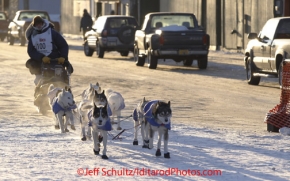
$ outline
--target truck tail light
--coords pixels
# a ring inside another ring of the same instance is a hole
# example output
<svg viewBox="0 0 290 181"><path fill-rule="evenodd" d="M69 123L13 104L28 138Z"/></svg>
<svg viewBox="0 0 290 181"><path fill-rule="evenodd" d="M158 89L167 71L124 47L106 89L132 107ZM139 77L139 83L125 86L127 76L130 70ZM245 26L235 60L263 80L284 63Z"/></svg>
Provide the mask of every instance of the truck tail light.
<svg viewBox="0 0 290 181"><path fill-rule="evenodd" d="M164 43L164 37L161 35L159 39L159 42L162 46Z"/></svg>
<svg viewBox="0 0 290 181"><path fill-rule="evenodd" d="M102 36L104 37L108 35L108 33L106 29L102 31Z"/></svg>

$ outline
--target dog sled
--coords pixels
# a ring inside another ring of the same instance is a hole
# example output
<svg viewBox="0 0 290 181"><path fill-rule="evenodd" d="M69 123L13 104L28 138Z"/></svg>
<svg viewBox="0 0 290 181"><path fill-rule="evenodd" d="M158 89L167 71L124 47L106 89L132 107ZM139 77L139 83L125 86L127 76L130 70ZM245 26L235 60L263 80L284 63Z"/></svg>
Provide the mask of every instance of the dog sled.
<svg viewBox="0 0 290 181"><path fill-rule="evenodd" d="M34 99L34 104L38 109L39 113L46 115L47 111L51 109L49 104L49 100L47 96L49 86L52 84L56 87L64 88L70 86L70 76L69 72L65 66L58 64L58 60L56 59L51 59L49 64L42 63L41 69L42 77L35 88Z"/></svg>

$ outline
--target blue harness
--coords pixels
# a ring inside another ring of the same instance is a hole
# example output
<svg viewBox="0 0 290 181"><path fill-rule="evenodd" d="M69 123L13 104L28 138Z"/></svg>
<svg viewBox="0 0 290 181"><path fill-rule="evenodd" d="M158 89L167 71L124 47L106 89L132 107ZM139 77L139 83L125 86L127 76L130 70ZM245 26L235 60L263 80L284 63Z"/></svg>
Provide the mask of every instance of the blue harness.
<svg viewBox="0 0 290 181"><path fill-rule="evenodd" d="M101 126L97 126L97 128L105 131L111 131L112 129L112 127L111 122L109 117L108 119L105 124L106 125ZM88 126L92 126L92 122L91 118L94 117L92 115L92 111L94 110L90 110L88 113L88 117L89 121Z"/></svg>
<svg viewBox="0 0 290 181"><path fill-rule="evenodd" d="M73 110L71 109L76 109L77 107L75 104L72 106L66 109L65 109L59 105L57 101L58 101L58 98L57 97L53 99L52 108L53 112L56 114L60 111L64 111L65 112Z"/></svg>
<svg viewBox="0 0 290 181"><path fill-rule="evenodd" d="M149 122L152 126L156 126L158 127L163 126L170 130L171 128L171 123L167 124L160 124L156 122L156 118L153 116L152 112L152 108L154 104L158 102L158 100L154 100L149 102L144 106L144 113L145 111L144 117L145 115L145 120ZM137 111L134 110L133 115L133 119L136 121L135 119L137 118Z"/></svg>

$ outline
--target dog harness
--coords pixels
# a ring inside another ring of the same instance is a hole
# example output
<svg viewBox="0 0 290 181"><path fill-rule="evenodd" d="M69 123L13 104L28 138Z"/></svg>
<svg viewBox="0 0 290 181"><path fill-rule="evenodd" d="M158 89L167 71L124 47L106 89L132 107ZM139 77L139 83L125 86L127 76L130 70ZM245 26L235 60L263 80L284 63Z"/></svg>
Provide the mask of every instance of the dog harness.
<svg viewBox="0 0 290 181"><path fill-rule="evenodd" d="M112 127L111 122L109 117L108 119L105 124L106 125L101 126L97 126L97 128L105 131L111 131L112 129ZM92 117L93 119L92 111L94 110L90 110L88 113L88 120L89 118L88 126L92 126L93 124Z"/></svg>
<svg viewBox="0 0 290 181"><path fill-rule="evenodd" d="M149 122L150 124L150 125L159 127L162 126L163 126L170 130L171 128L171 123L167 124L160 124L156 122L156 118L153 116L152 112L152 108L154 104L158 102L158 100L154 100L149 102L144 106L144 113L145 111L144 117L145 115L145 120ZM135 121L134 116L134 111L133 114L133 118ZM136 113L137 115L137 110Z"/></svg>
<svg viewBox="0 0 290 181"><path fill-rule="evenodd" d="M58 98L56 97L53 101L52 105L52 109L55 114L57 114L60 110L61 112L61 110L65 112L70 111L73 109L76 109L77 107L75 104L72 106L66 109L60 106L62 105L58 104Z"/></svg>

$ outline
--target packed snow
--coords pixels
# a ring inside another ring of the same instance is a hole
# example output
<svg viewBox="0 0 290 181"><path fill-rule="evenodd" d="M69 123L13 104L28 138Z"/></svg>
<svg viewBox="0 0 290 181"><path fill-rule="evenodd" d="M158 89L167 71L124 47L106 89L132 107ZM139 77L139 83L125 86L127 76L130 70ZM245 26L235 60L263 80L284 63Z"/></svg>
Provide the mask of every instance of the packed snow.
<svg viewBox="0 0 290 181"><path fill-rule="evenodd" d="M0 60L0 85L1 106L0 113L0 157L1 163L0 170L1 180L126 180L198 180L243 181L247 180L262 181L268 180L287 181L290 177L290 137L277 133L241 131L203 127L196 125L191 126L175 122L173 113L171 128L169 132L169 150L171 158L167 159L163 157L163 146L161 150L161 157L155 157L157 134L155 136L153 149L142 148L140 132L138 147L132 144L134 136L134 123L131 117L134 107L129 106L124 109L121 127L125 130L118 139L112 139L122 130L116 130L116 124L112 125L115 129L109 132L108 150L107 152L108 160L104 160L93 154L93 140L81 141L81 134L80 124L76 121L76 130L61 135L60 130L55 130L52 114L47 116L41 116L33 105L33 96L29 94L33 80L32 76L23 73L11 72L12 69L7 69L7 62ZM24 89L14 88L16 84ZM24 111L14 111L16 108ZM0 53L0 59L4 58ZM137 105L139 100L135 100Z"/></svg>

